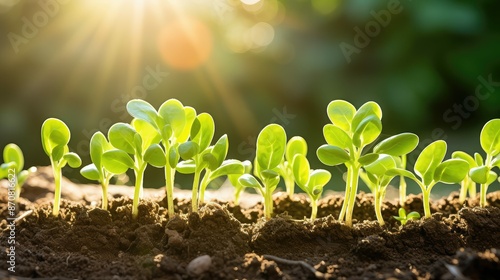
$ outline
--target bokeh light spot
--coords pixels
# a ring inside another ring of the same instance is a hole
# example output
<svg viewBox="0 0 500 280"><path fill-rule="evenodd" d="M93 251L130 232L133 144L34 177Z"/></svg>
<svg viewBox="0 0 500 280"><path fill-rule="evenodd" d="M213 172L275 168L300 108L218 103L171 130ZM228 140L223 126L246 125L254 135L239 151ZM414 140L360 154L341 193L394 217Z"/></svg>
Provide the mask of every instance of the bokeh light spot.
<svg viewBox="0 0 500 280"><path fill-rule="evenodd" d="M312 4L314 9L318 12L322 14L329 14L334 11L337 6L339 5L340 1L338 0L312 0Z"/></svg>
<svg viewBox="0 0 500 280"><path fill-rule="evenodd" d="M252 27L250 31L253 44L257 47L264 47L268 45L273 41L275 33L273 28L270 24L263 22L259 22Z"/></svg>

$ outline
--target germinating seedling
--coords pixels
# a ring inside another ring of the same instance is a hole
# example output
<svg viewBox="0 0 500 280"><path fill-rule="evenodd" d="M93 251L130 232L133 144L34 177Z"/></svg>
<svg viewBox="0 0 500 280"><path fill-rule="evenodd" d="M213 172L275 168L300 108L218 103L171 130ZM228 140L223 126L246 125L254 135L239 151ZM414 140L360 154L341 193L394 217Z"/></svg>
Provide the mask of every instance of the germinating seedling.
<svg viewBox="0 0 500 280"><path fill-rule="evenodd" d="M292 163L293 167L293 174L298 186L305 192L307 193L309 197L312 210L310 219L312 220L316 219L317 213L317 204L321 196L323 191L323 187L330 181L332 175L328 171L321 169L314 170L310 169L310 165L305 155L301 154L296 154L293 159Z"/></svg>
<svg viewBox="0 0 500 280"><path fill-rule="evenodd" d="M467 195L468 193L471 198L476 198L477 195L476 182L473 181L469 174L467 174L460 184L461 184L461 188L459 198L460 203L462 204L466 201ZM469 167L470 169L474 168L478 166L474 158L466 153L461 151L457 151L452 153L452 158L456 158L464 160L468 162L469 163ZM476 153L475 157L479 159L480 155Z"/></svg>
<svg viewBox="0 0 500 280"><path fill-rule="evenodd" d="M430 194L433 187L440 182L448 184L459 183L465 178L469 169L469 165L466 160L458 159L450 159L443 162L447 149L447 144L442 140L437 140L426 147L420 154L415 164L414 170L420 179L419 179L412 173L403 169L397 168L387 171L386 174L390 176L397 175L402 175L415 181L421 189L423 194L423 202L425 217L427 218L431 217L430 206Z"/></svg>
<svg viewBox="0 0 500 280"><path fill-rule="evenodd" d="M14 193L13 197L15 202L17 203L19 199L21 191L21 188L30 173L37 171L36 167L32 167L27 170L23 170L24 166L24 157L22 151L18 145L12 143L5 146L3 152L3 157L4 163L0 165L0 178L6 178L10 183L14 185Z"/></svg>
<svg viewBox="0 0 500 280"><path fill-rule="evenodd" d="M419 213L414 211L407 214L405 209L403 208L399 208L398 214L400 215L398 216L393 216L396 220L400 221L401 225L403 226L410 220L416 220L420 219L420 215Z"/></svg>
<svg viewBox="0 0 500 280"><path fill-rule="evenodd" d="M165 158L159 145L160 140L160 136L155 129L148 122L138 119L133 119L132 125L124 123L116 123L108 130L108 138L111 144L115 149L105 151L102 156L102 164L106 170L114 174L120 174L124 173L129 169L133 169L135 177L135 185L132 212L133 219L137 217L138 211L139 200L142 195L143 187L143 176L148 163L156 167L161 167L165 166Z"/></svg>
<svg viewBox="0 0 500 280"><path fill-rule="evenodd" d="M487 204L486 198L488 186L495 181L498 176L492 169L495 167L500 167L500 119L493 119L486 123L483 128L480 135L480 143L482 148L486 154L486 158L484 161L480 154L475 153L475 161L477 166L471 168L469 174L470 178L475 182L480 184L480 206L484 208Z"/></svg>
<svg viewBox="0 0 500 280"><path fill-rule="evenodd" d="M239 179L239 183L245 187L250 187L256 189L263 197L264 211L266 219L270 219L273 213L273 202L272 195L281 179L277 170L279 165L282 161L285 154L287 137L284 128L277 124L270 124L261 131L257 139L256 150L256 157L254 167L254 175L248 174L243 174Z"/></svg>
<svg viewBox="0 0 500 280"><path fill-rule="evenodd" d="M241 194L244 190L245 186L240 183L238 179L243 174L230 174L229 173L228 178L230 182L235 189L234 196L234 204L239 206ZM242 162L242 163L244 167L244 174L250 174L252 170L252 164L250 161L246 160Z"/></svg>
<svg viewBox="0 0 500 280"><path fill-rule="evenodd" d="M92 137L90 141L90 156L93 163L87 165L80 170L80 173L86 178L90 180L94 180L98 181L101 185L102 189L102 209L107 210L108 208L108 188L110 180L115 174L111 172L105 168L102 162L102 158L104 153L115 148L108 142L105 136L102 132L96 132Z"/></svg>
<svg viewBox="0 0 500 280"><path fill-rule="evenodd" d="M164 149L161 153L165 159L164 169L165 173L165 182L169 217L173 217L174 213L174 206L173 197L174 183L176 168L180 158L178 150L178 146L186 141L190 135L192 123L196 117L196 111L193 107L185 106L176 99L169 99L162 104L157 112L155 108L147 102L139 99L135 99L127 102L127 110L134 118L143 120L150 124L157 132L161 137L161 142Z"/></svg>
<svg viewBox="0 0 500 280"><path fill-rule="evenodd" d="M49 156L54 175L55 190L54 197L53 216L59 216L61 192L61 188L62 168L67 164L73 168L78 168L81 164L81 159L76 153L70 152L67 145L70 139L70 130L63 121L53 118L49 118L42 124L41 133L42 146L46 154Z"/></svg>
<svg viewBox="0 0 500 280"><path fill-rule="evenodd" d="M290 139L287 144L286 147L285 155L281 163L278 168L278 172L283 179L285 184L287 194L290 198L294 195L295 181L293 169L292 165L292 161L296 155L302 155L306 156L308 150L306 141L300 136L295 136Z"/></svg>

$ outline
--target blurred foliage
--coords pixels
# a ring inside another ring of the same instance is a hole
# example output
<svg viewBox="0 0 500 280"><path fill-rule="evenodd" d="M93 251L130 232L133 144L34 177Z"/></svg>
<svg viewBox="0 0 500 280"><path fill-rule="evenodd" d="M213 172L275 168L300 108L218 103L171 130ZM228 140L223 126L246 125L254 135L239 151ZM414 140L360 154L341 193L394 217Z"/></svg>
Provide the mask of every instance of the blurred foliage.
<svg viewBox="0 0 500 280"><path fill-rule="evenodd" d="M268 123L277 122L285 126L288 136L301 135L309 142L309 158L313 168L322 168L313 151L323 143L321 128L327 123L326 106L333 99L344 99L358 106L369 100L377 101L384 111L383 124L385 133L392 134L408 131L418 134L422 140L430 138L433 130L439 129L449 143L450 151L461 149L467 152L479 151L479 131L486 121L500 116L500 83L493 87L487 99L473 103L480 76L487 80L500 81L500 19L497 15L500 5L499 1L445 0L440 1L314 0L278 1L274 0L162 1L71 1L66 4L53 1L58 9L33 36L14 48L9 33L22 35L25 19L32 22L40 11L45 11L38 1L0 0L0 95L0 147L14 141L25 151L27 166L50 164L40 145L40 126L47 117L55 117L65 120L72 132L71 149L80 153L85 164L89 162L88 154L81 152L93 131L100 130L106 133L111 121L130 121L123 108L135 87L142 84L148 67L166 73L157 86L148 91L143 98L157 107L169 98L177 98L185 104L213 115L216 123L216 138L227 132L230 142L229 158L250 159L258 131ZM373 14L387 10L389 5L399 5L401 12L391 15L390 22L371 38L369 44L350 56L352 61L348 63L339 45L343 42L354 46L355 27L363 30L375 19ZM197 67L184 70L173 62L186 48L181 43L194 37L195 50L208 51L208 58ZM188 36L171 37L172 29L164 29L173 20L192 17L204 25ZM146 173L146 186L159 187L163 181L162 171L149 167ZM340 171L334 170L334 184L329 188L342 189ZM84 181L77 171L66 170L66 175L78 181ZM452 112L465 101L469 103L463 113ZM189 185L182 176L179 183ZM458 186L450 186L448 190L458 190Z"/></svg>

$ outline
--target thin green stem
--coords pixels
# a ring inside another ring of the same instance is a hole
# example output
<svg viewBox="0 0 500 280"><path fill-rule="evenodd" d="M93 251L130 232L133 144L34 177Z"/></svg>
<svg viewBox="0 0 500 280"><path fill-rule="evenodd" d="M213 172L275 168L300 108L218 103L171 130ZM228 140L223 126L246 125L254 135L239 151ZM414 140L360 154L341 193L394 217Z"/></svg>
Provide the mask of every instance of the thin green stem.
<svg viewBox="0 0 500 280"><path fill-rule="evenodd" d="M481 206L483 208L487 206L487 202L486 197L488 185L486 184L480 184L480 208Z"/></svg>
<svg viewBox="0 0 500 280"><path fill-rule="evenodd" d="M199 205L205 204L204 203L204 196L206 188L210 182L209 179L211 171L207 170L203 177L202 181L201 181L199 197Z"/></svg>
<svg viewBox="0 0 500 280"><path fill-rule="evenodd" d="M61 191L61 186L62 168L59 167L53 163L52 162L54 177L55 190L54 197L53 216L58 216L59 214L60 209Z"/></svg>
<svg viewBox="0 0 500 280"><path fill-rule="evenodd" d="M285 181L286 191L289 197L292 198L294 194L295 183L293 177L289 178L285 178Z"/></svg>
<svg viewBox="0 0 500 280"><path fill-rule="evenodd" d="M399 193L399 197L400 205L403 207L406 202L406 194L407 184L404 176L400 176ZM402 155L404 156L401 156L401 167L402 169L406 169L407 158L406 155Z"/></svg>
<svg viewBox="0 0 500 280"><path fill-rule="evenodd" d="M109 179L107 178L105 178L101 184L102 188L102 208L103 210L107 210L108 208L108 191Z"/></svg>
<svg viewBox="0 0 500 280"><path fill-rule="evenodd" d="M347 170L346 189L345 194L338 220L340 222L344 221L345 216L347 207L348 205L348 199L350 195L351 187L350 183L351 181L352 171L350 166L347 166Z"/></svg>
<svg viewBox="0 0 500 280"><path fill-rule="evenodd" d="M467 197L467 193L469 185L469 178L470 177L466 176L461 183L461 187L459 196L459 200L460 204L463 204L465 201Z"/></svg>
<svg viewBox="0 0 500 280"><path fill-rule="evenodd" d="M476 183L470 179L469 180L469 184L468 189L469 197L473 198L474 200L477 196L477 194Z"/></svg>
<svg viewBox="0 0 500 280"><path fill-rule="evenodd" d="M429 188L423 191L423 199L424 215L426 218L430 218L431 217L430 202L430 188Z"/></svg>
<svg viewBox="0 0 500 280"><path fill-rule="evenodd" d="M374 193L375 205L375 210L376 216L380 226L382 226L386 223L385 222L383 219L382 213L381 210L383 198L383 192L382 190L378 190Z"/></svg>
<svg viewBox="0 0 500 280"><path fill-rule="evenodd" d="M235 205L239 205L240 201L240 197L242 192L244 188L242 187L235 187L234 202Z"/></svg>
<svg viewBox="0 0 500 280"><path fill-rule="evenodd" d="M266 187L265 189L264 204L264 208L265 218L269 220L270 219L271 219L273 211L273 203L272 192L270 187Z"/></svg>
<svg viewBox="0 0 500 280"><path fill-rule="evenodd" d="M317 212L318 208L317 204L317 200L311 197L311 202L310 204L312 209L311 212L311 218L310 216L311 221L315 220L317 216Z"/></svg>
<svg viewBox="0 0 500 280"><path fill-rule="evenodd" d="M140 167L142 168L134 169L135 177L135 185L133 202L132 211L132 216L134 219L137 218L138 214L139 199L143 186L143 179L145 168L146 167Z"/></svg>
<svg viewBox="0 0 500 280"><path fill-rule="evenodd" d="M191 202L192 206L192 212L194 213L198 212L198 192L200 177L201 171L196 170L194 174L193 184L192 189L192 200Z"/></svg>
<svg viewBox="0 0 500 280"><path fill-rule="evenodd" d="M357 164L353 164L351 167L351 174L349 182L349 187L350 191L347 209L346 210L346 225L350 227L352 227L352 221L353 211L355 203L359 178L360 166Z"/></svg>
<svg viewBox="0 0 500 280"><path fill-rule="evenodd" d="M174 201L173 203L174 197L173 199L174 183L175 169L174 169L170 167L168 161L167 164L164 169L165 173L165 177L166 193L167 199L168 217L171 218L174 216Z"/></svg>

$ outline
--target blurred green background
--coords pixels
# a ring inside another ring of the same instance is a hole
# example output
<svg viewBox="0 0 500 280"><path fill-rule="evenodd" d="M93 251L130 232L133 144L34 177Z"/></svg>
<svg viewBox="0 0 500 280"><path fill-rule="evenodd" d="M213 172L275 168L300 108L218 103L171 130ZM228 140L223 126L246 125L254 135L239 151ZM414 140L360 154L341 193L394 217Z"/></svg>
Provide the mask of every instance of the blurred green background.
<svg viewBox="0 0 500 280"><path fill-rule="evenodd" d="M370 100L378 102L383 110L384 137L404 131L414 132L424 141L446 139L451 151L459 149L471 153L479 150L479 129L490 119L500 117L500 1L450 1L302 0L288 1L266 0L185 0L74 1L40 0L36 1L0 0L0 147L14 141L24 150L27 165L48 165L49 161L42 150L39 133L42 122L50 116L65 120L72 132L70 148L81 155L85 164L89 163L88 142L94 131L106 131L113 122L130 122L124 106L132 98L143 98L158 108L166 99L175 98L201 112L209 112L216 121L216 138L227 132L230 142L229 158L252 159L256 136L266 124L273 122L283 125L289 137L301 134L309 143L309 157L313 168L324 168L315 156L315 150L323 143L322 128L328 121L325 108L332 99L346 99L357 107ZM146 175L145 187L161 187L164 183L162 171L149 166ZM342 168L330 168L335 175L328 188L343 191ZM64 174L76 182L86 182L75 169L66 168ZM184 187L190 186L191 177L179 176L177 182ZM455 185L439 188L445 193L459 188Z"/></svg>

